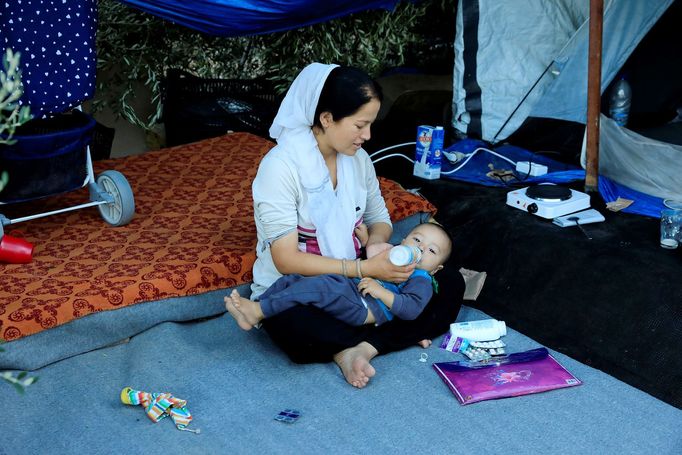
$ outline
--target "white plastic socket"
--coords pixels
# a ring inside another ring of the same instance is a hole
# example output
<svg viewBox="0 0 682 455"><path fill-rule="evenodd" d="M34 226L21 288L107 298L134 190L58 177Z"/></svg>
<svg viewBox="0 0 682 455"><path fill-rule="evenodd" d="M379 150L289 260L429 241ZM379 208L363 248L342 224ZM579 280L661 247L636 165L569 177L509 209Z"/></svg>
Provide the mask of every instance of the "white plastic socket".
<svg viewBox="0 0 682 455"><path fill-rule="evenodd" d="M458 151L450 152L442 151L443 155L450 163L454 164L459 162L462 161L467 158L471 154L467 154Z"/></svg>
<svg viewBox="0 0 682 455"><path fill-rule="evenodd" d="M547 174L548 170L547 166L536 163L525 161L521 161L516 163L516 170L520 175L527 176L539 176Z"/></svg>

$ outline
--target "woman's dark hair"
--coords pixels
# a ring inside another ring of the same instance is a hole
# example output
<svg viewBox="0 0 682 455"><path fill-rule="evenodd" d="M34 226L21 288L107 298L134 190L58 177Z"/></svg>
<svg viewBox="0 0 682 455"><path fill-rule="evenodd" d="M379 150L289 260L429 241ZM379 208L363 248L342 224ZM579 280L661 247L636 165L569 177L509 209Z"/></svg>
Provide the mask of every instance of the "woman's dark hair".
<svg viewBox="0 0 682 455"><path fill-rule="evenodd" d="M358 68L346 66L339 66L332 70L326 80L319 99L314 118L314 125L321 127L320 116L321 112L330 112L335 122L353 114L373 98L382 101L383 97L380 85L367 74Z"/></svg>

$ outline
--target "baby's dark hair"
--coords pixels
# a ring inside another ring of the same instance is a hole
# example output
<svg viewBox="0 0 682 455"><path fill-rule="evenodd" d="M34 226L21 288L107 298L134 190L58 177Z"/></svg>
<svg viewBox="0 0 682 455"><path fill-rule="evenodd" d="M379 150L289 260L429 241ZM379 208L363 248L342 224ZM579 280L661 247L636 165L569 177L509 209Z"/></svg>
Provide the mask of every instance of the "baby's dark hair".
<svg viewBox="0 0 682 455"><path fill-rule="evenodd" d="M316 110L313 124L321 128L320 116L322 112L331 112L334 121L338 121L355 113L364 105L372 99L383 100L383 94L381 88L377 82L361 69L348 66L339 66L332 70L326 80L321 93Z"/></svg>
<svg viewBox="0 0 682 455"><path fill-rule="evenodd" d="M424 225L432 226L444 234L448 242L448 248L444 256L443 263L447 263L447 262L451 255L453 247L453 240L451 236L444 226L436 222L426 222L414 227L413 230L421 226L426 226Z"/></svg>

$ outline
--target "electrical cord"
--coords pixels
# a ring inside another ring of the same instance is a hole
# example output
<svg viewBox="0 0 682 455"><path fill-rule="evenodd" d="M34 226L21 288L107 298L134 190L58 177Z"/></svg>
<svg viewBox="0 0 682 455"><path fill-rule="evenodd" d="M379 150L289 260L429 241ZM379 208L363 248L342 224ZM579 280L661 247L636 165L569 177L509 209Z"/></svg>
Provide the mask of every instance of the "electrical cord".
<svg viewBox="0 0 682 455"><path fill-rule="evenodd" d="M478 147L469 153L457 152L451 152L451 154L464 157L460 165L449 171L445 172L441 171L441 175L450 175L460 170L480 151L484 151L496 156L501 159L510 163L515 170L518 163L494 151L484 147ZM394 153L383 156L377 159L372 159L377 155L396 148L412 145L416 145L416 142L407 142L389 146L374 152L368 155L374 164L386 159L394 157L401 157L413 164L416 161L403 154L399 153ZM529 159L529 166L527 171L523 177L515 174L511 176L518 182L522 183L530 177L532 161L534 156L552 152L534 152ZM509 186L509 183L497 174L496 176L504 186ZM669 206L665 203L669 200L665 200L664 205ZM452 163L449 159L448 161Z"/></svg>
<svg viewBox="0 0 682 455"><path fill-rule="evenodd" d="M374 152L368 156L370 157L368 158L372 158L377 155L383 152L396 148L409 145L416 145L416 144L415 140L411 142L407 142L387 147L384 148Z"/></svg>
<svg viewBox="0 0 682 455"><path fill-rule="evenodd" d="M377 159L372 161L374 165L375 164L383 160L391 157L398 156L410 161L413 165L415 161L405 155L398 153L393 153L395 154L390 154Z"/></svg>
<svg viewBox="0 0 682 455"><path fill-rule="evenodd" d="M510 163L516 168L517 163L510 159L496 152L483 147L479 147L469 154L467 154L467 158L463 161L461 165L447 172L441 172L441 175L448 175L454 173L458 171L462 168L472 159L474 155L480 151L484 151L492 154Z"/></svg>
<svg viewBox="0 0 682 455"><path fill-rule="evenodd" d="M515 175L513 175L514 178L521 183L522 183L530 177L533 162L533 158L536 156L537 152L533 152L530 158L528 158L528 164L529 162L528 169L526 175L521 178Z"/></svg>
<svg viewBox="0 0 682 455"><path fill-rule="evenodd" d="M469 154L462 154L466 157L460 165L453 169L447 172L441 172L441 175L447 175L455 173L461 169L472 159L474 155L480 151L484 151L494 155L501 159L510 163L515 169L517 164L517 163L510 159L492 150L483 147L479 147ZM370 159L379 154L399 147L410 145L416 145L416 142L407 142L383 148L369 155ZM375 164L385 159L393 157L401 157L414 164L414 160L403 154L397 153L393 153L371 161Z"/></svg>

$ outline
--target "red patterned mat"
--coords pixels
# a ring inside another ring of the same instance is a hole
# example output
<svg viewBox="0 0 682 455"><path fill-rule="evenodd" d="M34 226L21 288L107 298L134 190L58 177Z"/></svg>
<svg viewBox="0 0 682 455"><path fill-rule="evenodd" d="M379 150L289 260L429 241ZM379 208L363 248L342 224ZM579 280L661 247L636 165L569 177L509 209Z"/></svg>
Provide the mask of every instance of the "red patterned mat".
<svg viewBox="0 0 682 455"><path fill-rule="evenodd" d="M270 141L245 133L236 133L196 143L139 155L95 163L95 174L112 168L126 175L135 195L136 215L128 225L116 228L107 225L94 207L42 218L7 227L7 234L25 238L35 245L33 260L27 264L0 264L0 334L4 340L10 341L54 327L95 312L111 310L138 303L178 296L188 296L218 289L232 287L251 281L256 239L250 186L261 157L274 145ZM424 199L408 192L393 181L380 178L382 191L393 220L399 220L418 212L436 212L435 207ZM44 212L87 202L87 190L83 189L21 206L2 206L2 212L10 218Z"/></svg>

